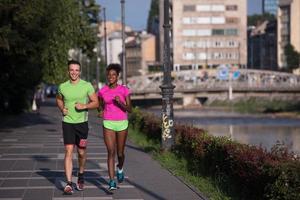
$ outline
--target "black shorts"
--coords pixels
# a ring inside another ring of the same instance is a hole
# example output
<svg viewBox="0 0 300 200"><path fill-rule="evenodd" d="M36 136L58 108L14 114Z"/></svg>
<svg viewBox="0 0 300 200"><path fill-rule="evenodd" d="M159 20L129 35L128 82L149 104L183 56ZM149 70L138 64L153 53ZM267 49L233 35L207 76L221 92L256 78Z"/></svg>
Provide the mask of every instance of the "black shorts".
<svg viewBox="0 0 300 200"><path fill-rule="evenodd" d="M62 122L62 124L64 143L65 145L69 144L73 144L77 146L79 148L86 148L87 143L88 131L89 130L88 126L88 122L78 123L74 124L70 123Z"/></svg>

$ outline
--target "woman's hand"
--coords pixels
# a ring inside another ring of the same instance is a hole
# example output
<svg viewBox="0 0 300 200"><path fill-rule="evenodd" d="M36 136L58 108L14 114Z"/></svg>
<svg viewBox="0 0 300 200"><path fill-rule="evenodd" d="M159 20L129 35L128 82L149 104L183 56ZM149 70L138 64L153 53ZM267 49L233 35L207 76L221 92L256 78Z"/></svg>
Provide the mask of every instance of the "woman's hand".
<svg viewBox="0 0 300 200"><path fill-rule="evenodd" d="M97 117L102 118L103 116L103 111L99 111L97 115Z"/></svg>

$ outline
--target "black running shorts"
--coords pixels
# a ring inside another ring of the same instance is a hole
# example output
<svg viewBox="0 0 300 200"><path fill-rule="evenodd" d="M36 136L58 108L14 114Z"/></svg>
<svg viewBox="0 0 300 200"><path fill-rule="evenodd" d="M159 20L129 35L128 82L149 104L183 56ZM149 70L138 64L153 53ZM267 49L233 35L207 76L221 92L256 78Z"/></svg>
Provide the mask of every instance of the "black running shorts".
<svg viewBox="0 0 300 200"><path fill-rule="evenodd" d="M89 130L88 126L88 122L78 123L74 124L70 123L62 122L62 124L64 143L65 145L70 144L75 144L77 147L82 148L86 148L87 143L88 131Z"/></svg>

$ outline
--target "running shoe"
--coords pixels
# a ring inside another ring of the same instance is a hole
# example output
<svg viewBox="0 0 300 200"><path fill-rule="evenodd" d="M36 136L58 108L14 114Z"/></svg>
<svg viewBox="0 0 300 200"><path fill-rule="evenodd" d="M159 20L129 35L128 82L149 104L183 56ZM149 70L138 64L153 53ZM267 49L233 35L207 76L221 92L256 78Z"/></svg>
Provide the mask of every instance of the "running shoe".
<svg viewBox="0 0 300 200"><path fill-rule="evenodd" d="M116 190L117 188L116 182L114 180L110 180L109 182L109 186L108 190L112 191L110 190Z"/></svg>
<svg viewBox="0 0 300 200"><path fill-rule="evenodd" d="M64 190L64 194L67 195L72 195L74 191L73 192L72 182L71 184L69 183L65 186Z"/></svg>
<svg viewBox="0 0 300 200"><path fill-rule="evenodd" d="M116 174L118 182L120 183L124 181L124 174L123 170L121 171L117 170L117 173Z"/></svg>

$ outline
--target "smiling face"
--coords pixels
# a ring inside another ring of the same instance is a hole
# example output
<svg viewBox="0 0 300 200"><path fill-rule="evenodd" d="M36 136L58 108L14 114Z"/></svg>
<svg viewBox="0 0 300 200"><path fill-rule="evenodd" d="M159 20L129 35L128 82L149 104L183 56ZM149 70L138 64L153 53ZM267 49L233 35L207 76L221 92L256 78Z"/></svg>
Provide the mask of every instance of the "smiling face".
<svg viewBox="0 0 300 200"><path fill-rule="evenodd" d="M107 74L107 80L109 85L116 85L118 80L118 73L113 69L112 69L108 71Z"/></svg>
<svg viewBox="0 0 300 200"><path fill-rule="evenodd" d="M80 66L77 64L70 64L68 69L69 69L68 71L69 77L72 83L73 82L77 82L80 78L81 71L80 70Z"/></svg>

